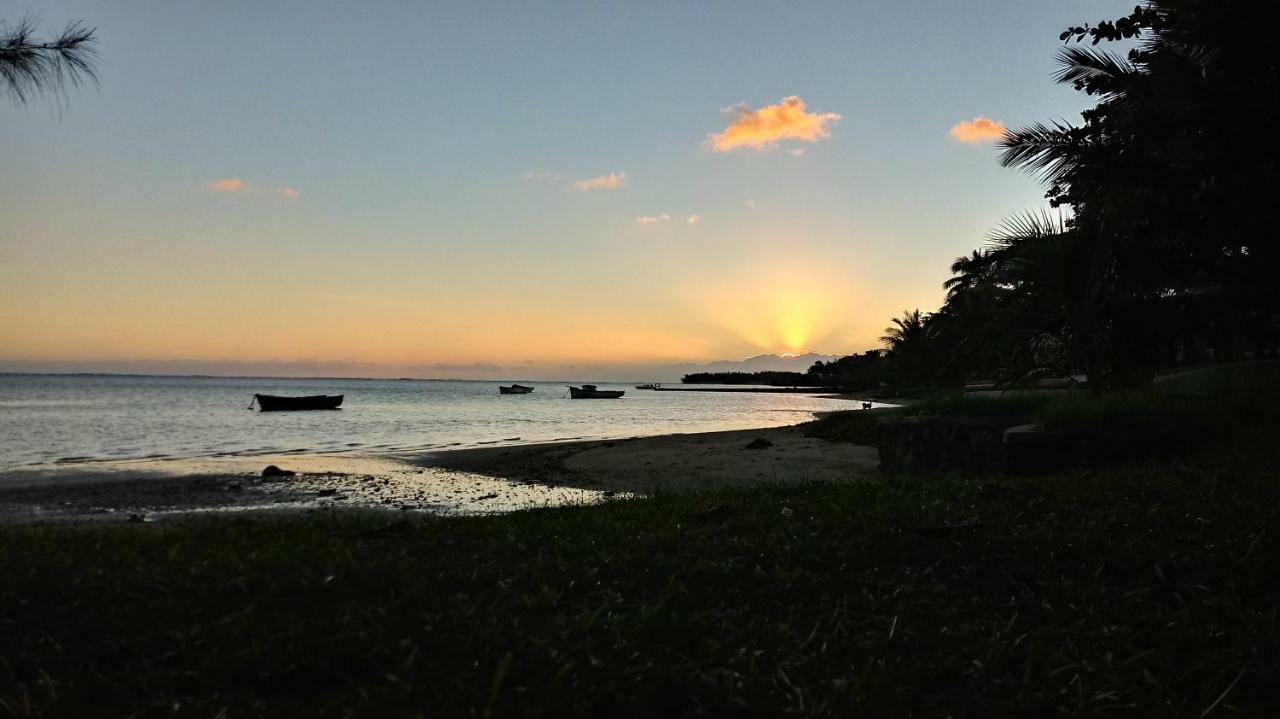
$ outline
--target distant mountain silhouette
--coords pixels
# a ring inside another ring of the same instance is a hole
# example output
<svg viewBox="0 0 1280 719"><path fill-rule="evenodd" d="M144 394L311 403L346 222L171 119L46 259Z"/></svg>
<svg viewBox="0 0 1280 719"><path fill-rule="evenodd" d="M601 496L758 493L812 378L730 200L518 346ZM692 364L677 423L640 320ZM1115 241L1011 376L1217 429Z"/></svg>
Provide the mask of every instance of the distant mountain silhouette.
<svg viewBox="0 0 1280 719"><path fill-rule="evenodd" d="M749 372L768 371L805 372L817 361L829 362L839 359L840 355L826 355L812 352L790 356L782 356L774 354L762 354L742 360L723 360L700 364L690 363L667 365L657 368L657 374L664 381L673 381L684 375L699 372Z"/></svg>

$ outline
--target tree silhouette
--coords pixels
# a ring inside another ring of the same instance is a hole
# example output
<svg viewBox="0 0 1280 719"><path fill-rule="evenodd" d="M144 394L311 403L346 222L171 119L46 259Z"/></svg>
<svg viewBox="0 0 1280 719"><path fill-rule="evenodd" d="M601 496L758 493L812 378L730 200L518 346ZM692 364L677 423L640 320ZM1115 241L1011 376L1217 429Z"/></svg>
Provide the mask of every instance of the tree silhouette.
<svg viewBox="0 0 1280 719"><path fill-rule="evenodd" d="M1274 60L1271 35L1280 17L1276 4L1205 0L1151 0L1123 19L1067 29L1055 79L1099 100L1078 123L1039 123L1009 132L1001 142L1003 165L1023 169L1045 181L1050 205L1074 210L1057 239L1009 249L1013 256L1032 257L1023 250L1039 245L1043 263L1060 268L1024 284L1058 296L1076 364L1087 349L1091 376L1119 385L1139 381L1160 358L1159 347L1207 341L1219 357L1237 356L1250 345L1255 357L1274 349L1265 331L1280 319L1280 235L1265 209L1280 192L1280 151L1260 130L1280 123L1280 68ZM1135 43L1125 55L1080 44L1091 37L1093 43L1134 38Z"/></svg>
<svg viewBox="0 0 1280 719"><path fill-rule="evenodd" d="M904 310L902 318L892 318L893 324L885 329L885 333L880 339L891 353L904 350L914 342L919 342L924 338L927 331L925 321L918 309L908 311Z"/></svg>
<svg viewBox="0 0 1280 719"><path fill-rule="evenodd" d="M46 94L61 97L70 88L78 88L87 82L97 83L97 55L94 48L96 28L89 28L78 22L73 22L58 36L45 39L35 38L36 28L31 20L25 19L10 27L0 21L0 88L18 105L26 104L35 95Z"/></svg>
<svg viewBox="0 0 1280 719"><path fill-rule="evenodd" d="M934 313L906 312L880 338L887 350L872 372L860 367L858 375L905 383L955 384L989 378L1009 385L1047 375L1084 374L1097 390L1141 385L1164 366L1213 359L1280 357L1280 230L1268 210L1280 194L1280 148L1269 129L1280 125L1280 63L1276 63L1273 35L1280 22L1280 4L1227 0L1147 0L1126 17L1066 29L1053 79L1097 100L1077 121L1048 121L1010 130L1000 141L1002 165L1030 173L1044 183L1050 209L1014 215L996 228L984 246L952 262L945 304ZM814 369L814 374L839 375L851 368L852 357ZM1097 45L1119 40L1131 41L1123 54Z"/></svg>
<svg viewBox="0 0 1280 719"><path fill-rule="evenodd" d="M887 349L887 356L892 362L895 369L896 380L902 385L919 385L931 382L937 374L931 328L932 315L923 315L917 310L904 311L902 317L892 319L893 324L886 328L880 339Z"/></svg>

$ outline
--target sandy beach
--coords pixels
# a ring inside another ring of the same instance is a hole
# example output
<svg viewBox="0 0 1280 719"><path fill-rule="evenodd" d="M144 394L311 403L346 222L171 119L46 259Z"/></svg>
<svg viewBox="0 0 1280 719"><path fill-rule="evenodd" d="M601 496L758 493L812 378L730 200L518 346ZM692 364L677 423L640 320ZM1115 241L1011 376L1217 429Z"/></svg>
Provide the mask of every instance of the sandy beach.
<svg viewBox="0 0 1280 719"><path fill-rule="evenodd" d="M588 441L458 450L431 455L419 461L421 465L515 480L632 493L741 486L764 482L853 481L872 475L878 468L877 450L872 447L834 443L805 436L801 425L791 427L704 433L677 434L619 440ZM755 440L762 440L767 446L747 448Z"/></svg>
<svg viewBox="0 0 1280 719"><path fill-rule="evenodd" d="M441 451L407 460L346 454L291 454L83 463L48 469L0 471L0 522L150 522L204 514L262 512L309 512L355 509L443 514L489 513L534 507L593 502L656 491L680 491L773 482L847 482L871 476L877 468L876 449L806 437L799 427L667 435L616 440L579 441ZM262 477L262 470L270 464L297 473L286 477Z"/></svg>

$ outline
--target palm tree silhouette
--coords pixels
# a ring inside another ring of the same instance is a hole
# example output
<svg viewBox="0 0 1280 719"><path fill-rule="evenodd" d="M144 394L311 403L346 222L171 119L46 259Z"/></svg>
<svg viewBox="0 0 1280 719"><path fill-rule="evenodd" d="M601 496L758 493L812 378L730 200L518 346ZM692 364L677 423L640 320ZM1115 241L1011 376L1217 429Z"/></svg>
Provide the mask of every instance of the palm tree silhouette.
<svg viewBox="0 0 1280 719"><path fill-rule="evenodd" d="M1069 184L1087 162L1094 160L1104 147L1122 139L1102 132L1097 123L1088 121L1103 114L1096 110L1086 114L1086 125L1076 126L1064 122L1036 123L1020 129L1007 132L998 144L1003 150L999 159L1003 166L1023 169L1052 185ZM1073 85L1077 90L1100 97L1100 106L1113 115L1131 115L1134 109L1134 101L1144 76L1134 64L1114 53L1087 47L1071 46L1060 51L1057 60L1060 67L1053 77L1057 83Z"/></svg>
<svg viewBox="0 0 1280 719"><path fill-rule="evenodd" d="M892 319L893 325L885 329L885 334L879 338L886 346L890 352L901 351L912 346L927 336L926 321L918 309L909 311L904 310L903 317Z"/></svg>
<svg viewBox="0 0 1280 719"><path fill-rule="evenodd" d="M947 291L948 301L971 290L984 283L989 277L993 263L983 250L973 250L970 255L958 257L950 267L952 277L943 282L943 286Z"/></svg>

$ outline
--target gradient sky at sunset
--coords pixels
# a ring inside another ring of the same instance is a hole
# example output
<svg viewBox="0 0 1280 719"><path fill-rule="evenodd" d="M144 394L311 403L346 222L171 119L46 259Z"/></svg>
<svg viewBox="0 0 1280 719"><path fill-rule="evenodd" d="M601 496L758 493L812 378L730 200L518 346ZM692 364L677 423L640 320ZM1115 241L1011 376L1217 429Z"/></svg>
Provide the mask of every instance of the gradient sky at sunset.
<svg viewBox="0 0 1280 719"><path fill-rule="evenodd" d="M271 366L280 373L442 376L583 376L580 367L642 366L811 350L839 355L871 348L893 314L938 306L951 260L975 247L1003 216L1042 204L1036 182L998 166L991 140L999 126L1078 116L1087 99L1050 82L1058 32L1070 25L1123 15L1132 2L548 3L134 2L52 2L0 5L5 21L37 11L46 28L79 18L100 31L101 88L72 95L63 111L40 99L23 108L0 102L0 370L157 370L198 364L231 374Z"/></svg>

